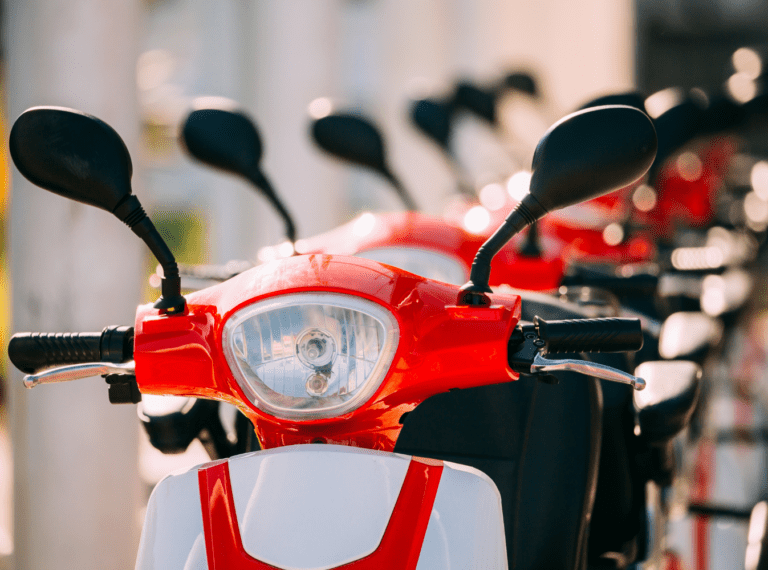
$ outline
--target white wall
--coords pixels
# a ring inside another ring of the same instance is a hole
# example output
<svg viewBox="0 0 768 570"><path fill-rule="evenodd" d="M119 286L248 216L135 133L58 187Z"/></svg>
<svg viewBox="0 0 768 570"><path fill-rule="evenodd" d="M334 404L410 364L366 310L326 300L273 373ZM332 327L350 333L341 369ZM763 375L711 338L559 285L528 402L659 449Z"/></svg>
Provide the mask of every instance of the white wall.
<svg viewBox="0 0 768 570"><path fill-rule="evenodd" d="M16 569L66 568L93 569L133 567L138 539L139 486L136 466L137 434L134 406L110 406L105 382L99 378L26 390L21 386L21 374L14 370L8 375L15 479L14 553ZM106 212L60 198L30 184L13 168L10 220L10 236L13 297L13 331L98 331L109 324L132 324L139 295L142 245L125 225ZM4 4L7 56L7 115L11 121L25 109L39 104L75 107L99 117L114 126L134 153L139 146L134 67L142 12L139 0L17 0ZM136 194L146 197L141 187Z"/></svg>

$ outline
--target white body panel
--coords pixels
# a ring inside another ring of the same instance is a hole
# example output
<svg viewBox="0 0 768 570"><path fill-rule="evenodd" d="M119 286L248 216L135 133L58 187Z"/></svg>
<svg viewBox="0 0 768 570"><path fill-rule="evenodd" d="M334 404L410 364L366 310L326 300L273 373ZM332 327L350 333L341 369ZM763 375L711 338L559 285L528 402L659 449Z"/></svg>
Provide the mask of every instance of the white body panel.
<svg viewBox="0 0 768 570"><path fill-rule="evenodd" d="M208 570L207 564L197 467L184 472L166 477L155 487L148 503L136 564L136 570Z"/></svg>
<svg viewBox="0 0 768 570"><path fill-rule="evenodd" d="M487 570L508 569L500 494L493 481L479 470L446 461L416 570L446 570L450 569Z"/></svg>
<svg viewBox="0 0 768 570"><path fill-rule="evenodd" d="M328 570L367 556L376 550L384 534L410 462L410 457L341 446L319 445L287 447L235 457L230 460L230 477L239 527L245 551L256 559L285 570Z"/></svg>
<svg viewBox="0 0 768 570"><path fill-rule="evenodd" d="M408 456L334 445L300 445L242 455L229 460L229 471L236 514L244 549L251 557L285 570L328 570L365 557L377 549L386 529L411 460ZM418 564L418 570L458 568L464 569L505 570L507 566L500 496L492 481L478 470L445 462ZM150 498L136 570L207 570L197 474L195 470L163 479Z"/></svg>

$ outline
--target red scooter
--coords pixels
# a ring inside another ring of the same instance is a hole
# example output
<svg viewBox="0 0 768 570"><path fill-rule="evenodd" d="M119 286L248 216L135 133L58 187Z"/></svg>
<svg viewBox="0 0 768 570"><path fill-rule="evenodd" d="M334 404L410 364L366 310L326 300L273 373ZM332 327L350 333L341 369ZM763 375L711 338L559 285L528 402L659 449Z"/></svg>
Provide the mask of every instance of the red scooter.
<svg viewBox="0 0 768 570"><path fill-rule="evenodd" d="M182 297L176 262L130 189L131 161L117 133L96 118L60 108L34 108L21 115L11 131L10 151L17 168L35 185L113 213L146 242L164 268L161 299L138 309L134 327L109 327L99 334L16 334L8 348L12 362L27 373L27 387L104 374L113 402L138 401L141 393L182 395L231 402L253 421L264 451L209 464L166 478L154 491L148 509L136 568L393 568L507 568L583 568L587 559L587 535L597 473L601 422L599 385L593 380L569 378L551 390L569 394L548 423L521 416L521 439L533 452L516 464L513 488L500 494L492 481L477 470L451 462L392 454L422 402L437 394L506 383L524 376L538 378L568 370L644 388L643 380L607 366L575 359L551 360L544 353L636 350L640 340L638 322L614 319L520 323L521 297L494 293L488 285L490 261L510 237L548 212L624 185L644 174L655 154L655 133L645 115L627 107L605 107L568 116L547 132L537 150L530 193L477 254L468 283L460 288L359 258L316 254L283 259L250 270L220 285ZM678 391L668 387L663 394L650 390L640 428L657 439L667 437L687 412ZM528 384L535 402L538 383Z"/></svg>

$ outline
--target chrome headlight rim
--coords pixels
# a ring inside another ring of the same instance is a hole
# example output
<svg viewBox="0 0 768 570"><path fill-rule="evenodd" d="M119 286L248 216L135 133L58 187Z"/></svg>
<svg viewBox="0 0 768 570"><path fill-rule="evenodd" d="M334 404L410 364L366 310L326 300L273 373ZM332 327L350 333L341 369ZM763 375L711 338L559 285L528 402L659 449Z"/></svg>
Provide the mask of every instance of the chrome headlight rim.
<svg viewBox="0 0 768 570"><path fill-rule="evenodd" d="M397 318L388 308L376 301L352 294L322 290L285 293L257 300L233 312L222 325L222 349L230 372L249 403L261 411L276 418L297 421L310 421L324 419L332 419L349 413L360 407L376 393L387 376L399 346L400 328ZM233 333L242 324L249 319L263 313L289 307L307 305L326 305L361 312L380 322L384 330L385 338L380 356L363 388L347 400L341 403L323 408L300 409L283 407L270 403L257 392L248 380L234 351Z"/></svg>

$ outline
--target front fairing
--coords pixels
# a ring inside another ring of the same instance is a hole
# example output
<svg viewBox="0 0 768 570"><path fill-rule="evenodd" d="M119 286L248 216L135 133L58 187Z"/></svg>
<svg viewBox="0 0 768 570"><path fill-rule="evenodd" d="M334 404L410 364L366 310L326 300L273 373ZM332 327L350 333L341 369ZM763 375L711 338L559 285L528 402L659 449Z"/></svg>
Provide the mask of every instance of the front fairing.
<svg viewBox="0 0 768 570"><path fill-rule="evenodd" d="M263 448L299 443L324 442L391 450L402 426L400 418L429 396L455 388L465 388L508 381L517 377L507 364L507 340L520 315L520 298L515 295L493 295L494 307L455 307L459 287L426 279L368 260L338 256L308 255L277 261L254 268L222 284L188 295L186 314L175 316L161 315L149 305L140 307L137 314L134 353L137 382L142 393L168 394L219 399L236 405L255 423ZM228 318L241 308L264 299L284 294L323 291L351 295L373 301L392 313L400 327L400 341L389 371L373 396L358 408L340 417L315 420L289 421L268 415L249 402L230 370L222 351L222 329Z"/></svg>
<svg viewBox="0 0 768 570"><path fill-rule="evenodd" d="M345 447L307 445L247 454L219 462L206 464L161 480L150 498L136 566L137 570L164 570L168 568L250 569L288 568L373 570L383 568L481 568L503 570L507 568L501 503L498 491L491 480L476 469L440 461Z"/></svg>

